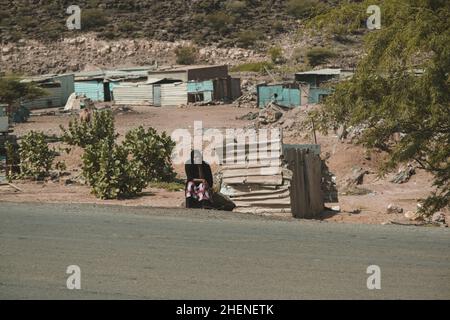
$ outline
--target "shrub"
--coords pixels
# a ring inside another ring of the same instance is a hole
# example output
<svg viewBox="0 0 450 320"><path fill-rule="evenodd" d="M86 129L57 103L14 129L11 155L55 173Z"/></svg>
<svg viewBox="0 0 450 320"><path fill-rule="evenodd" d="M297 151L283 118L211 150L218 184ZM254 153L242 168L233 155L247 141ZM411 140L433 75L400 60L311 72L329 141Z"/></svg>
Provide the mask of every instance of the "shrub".
<svg viewBox="0 0 450 320"><path fill-rule="evenodd" d="M172 152L175 147L175 142L164 132L160 135L152 128L148 128L147 131L141 126L128 132L125 137L123 144L125 148L132 156L134 161L143 167L147 181L161 181L168 182L173 181L176 175L173 169L171 159Z"/></svg>
<svg viewBox="0 0 450 320"><path fill-rule="evenodd" d="M287 13L293 16L298 19L307 18L314 16L318 9L319 9L320 5L319 1L315 0L290 0L287 4Z"/></svg>
<svg viewBox="0 0 450 320"><path fill-rule="evenodd" d="M283 56L283 52L281 47L273 47L268 50L268 54L271 58L272 63L279 64L284 62L285 60Z"/></svg>
<svg viewBox="0 0 450 320"><path fill-rule="evenodd" d="M81 15L81 26L82 30L94 30L99 28L108 24L108 20L106 15L103 11L96 9L85 9L87 10L82 10Z"/></svg>
<svg viewBox="0 0 450 320"><path fill-rule="evenodd" d="M233 23L234 21L233 17L226 13L227 12L220 11L207 15L206 18L211 27L216 31L222 33L228 30L228 25Z"/></svg>
<svg viewBox="0 0 450 320"><path fill-rule="evenodd" d="M25 178L41 179L47 176L52 167L53 162L56 156L56 152L50 148L46 140L46 136L41 132L32 131L22 137L19 148L20 168L20 177Z"/></svg>
<svg viewBox="0 0 450 320"><path fill-rule="evenodd" d="M246 63L235 66L230 70L233 72L264 72L266 67L268 69L273 69L273 65L272 63L265 61L261 61L263 62L254 62Z"/></svg>
<svg viewBox="0 0 450 320"><path fill-rule="evenodd" d="M83 147L85 151L82 157L83 163L82 169L83 175L90 186L93 194L102 199L119 199L137 196L146 186L149 182L156 181L170 182L174 180L175 176L170 157L176 144L165 133L158 135L155 129L150 128L146 131L142 126L127 133L122 144L117 144L115 140L117 136L114 132L114 119L111 111L107 110L94 113L92 120L88 123L75 120L70 122L68 131L62 127L63 132L62 140L68 144Z"/></svg>
<svg viewBox="0 0 450 320"><path fill-rule="evenodd" d="M327 62L330 58L337 56L334 52L329 49L323 48L314 48L309 50L306 54L308 60L308 64L313 67Z"/></svg>
<svg viewBox="0 0 450 320"><path fill-rule="evenodd" d="M91 192L97 197L103 199L118 199L132 197L140 193L147 184L145 175L143 174L142 167L133 162L129 162L127 150L123 146L119 146L107 139L104 139L95 144L87 146L82 157L83 163L82 169L83 174L91 188Z"/></svg>
<svg viewBox="0 0 450 320"><path fill-rule="evenodd" d="M247 48L251 47L255 45L256 41L262 39L263 35L260 32L251 30L246 30L248 31L243 31L239 33L238 32L237 44L243 48Z"/></svg>
<svg viewBox="0 0 450 320"><path fill-rule="evenodd" d="M304 52L302 48L295 48L292 55L292 59L297 63L304 62Z"/></svg>
<svg viewBox="0 0 450 320"><path fill-rule="evenodd" d="M62 141L70 145L78 146L84 148L88 145L93 145L100 141L100 140L107 139L111 142L115 140L114 118L112 112L109 110L94 112L90 122L83 122L76 119L69 122L68 130L61 126L60 127L63 132L62 137Z"/></svg>
<svg viewBox="0 0 450 320"><path fill-rule="evenodd" d="M180 47L175 49L176 59L177 63L183 65L190 65L195 63L197 59L197 50L195 47L191 46L183 46L185 47Z"/></svg>
<svg viewBox="0 0 450 320"><path fill-rule="evenodd" d="M245 13L247 9L247 3L246 5L245 1L241 1L235 0L237 1L230 1L227 5L227 10L231 11L233 13L237 14L241 14Z"/></svg>
<svg viewBox="0 0 450 320"><path fill-rule="evenodd" d="M130 32L136 31L137 30L136 25L135 23L129 21L125 21L119 25L118 30L125 33Z"/></svg>

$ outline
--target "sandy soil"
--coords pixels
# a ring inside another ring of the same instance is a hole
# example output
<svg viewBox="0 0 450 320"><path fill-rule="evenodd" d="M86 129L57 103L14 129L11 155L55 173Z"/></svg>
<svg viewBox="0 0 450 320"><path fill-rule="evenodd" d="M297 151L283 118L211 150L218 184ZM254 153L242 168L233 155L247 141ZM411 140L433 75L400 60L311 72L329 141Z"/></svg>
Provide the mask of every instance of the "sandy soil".
<svg viewBox="0 0 450 320"><path fill-rule="evenodd" d="M360 187L371 191L366 195L339 195L340 213L324 213L321 218L327 221L358 223L384 223L390 220L406 222L403 214L386 214L386 207L391 203L400 206L406 211L415 211L418 199L425 197L432 189L430 175L420 170L405 184L394 184L389 182L389 175L380 180L376 174L382 154L372 154L368 161L363 148L351 144L340 142L336 135L323 136L319 134L317 138L322 148L322 155L329 154L328 165L337 178L338 183L356 166L364 167L369 173ZM195 121L203 121L203 128L241 128L250 125L252 121L235 119L255 110L228 106L205 106L201 107L167 108L143 107L133 107L131 111L116 114L116 129L122 138L126 131L140 125L169 133L180 128L192 130ZM81 203L116 204L131 206L178 207L183 204L183 192L170 192L165 190L148 188L140 198L125 200L100 200L91 195L88 187L75 184L67 185L63 182L25 182L15 181L14 183L21 191L5 186L0 187L0 201L29 202L45 202L58 203L62 202ZM29 122L15 126L14 134L20 136L31 130L43 131L49 135L62 133L58 125L67 126L72 116L66 115L56 116L32 116ZM66 162L67 170L74 176L80 174L82 149L74 148L69 156L64 154L60 158ZM300 132L289 132L284 139L284 143L313 143L312 138ZM183 166L174 166L180 178L184 178ZM213 171L217 170L217 166L212 166ZM355 214L355 209L361 212ZM59 144L53 144L56 148Z"/></svg>

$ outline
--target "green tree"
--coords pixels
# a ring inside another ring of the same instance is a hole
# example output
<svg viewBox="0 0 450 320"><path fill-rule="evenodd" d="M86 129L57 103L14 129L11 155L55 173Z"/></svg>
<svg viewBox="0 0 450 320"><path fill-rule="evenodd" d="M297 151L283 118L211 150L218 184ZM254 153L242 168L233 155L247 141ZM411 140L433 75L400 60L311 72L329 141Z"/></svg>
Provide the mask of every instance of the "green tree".
<svg viewBox="0 0 450 320"><path fill-rule="evenodd" d="M447 25L450 20L450 2L443 0L391 0L378 2L381 9L382 25L381 29L368 32L365 38L365 47L366 55L362 58L352 79L337 85L334 94L326 99L323 111L315 114L322 121L316 121L324 131L337 126L359 126L365 129L359 139L360 143L370 148L375 148L387 151L389 156L382 168L382 173L395 168L398 164L408 161L416 161L419 166L433 174L436 190L431 196L424 200L423 213L430 213L449 206L450 201L450 30ZM332 10L328 16L336 15L342 17L333 21L350 21L359 15L344 6ZM363 2L359 7L364 13L367 8Z"/></svg>
<svg viewBox="0 0 450 320"><path fill-rule="evenodd" d="M195 63L197 59L198 52L196 47L192 46L182 46L184 47L179 47L175 49L176 59L177 63L183 65L190 65Z"/></svg>
<svg viewBox="0 0 450 320"><path fill-rule="evenodd" d="M34 83L28 82L21 82L19 78L14 76L6 76L4 77L0 77L0 103L5 104L12 105L17 103L22 100L27 100L36 98L47 94L46 91L38 87Z"/></svg>

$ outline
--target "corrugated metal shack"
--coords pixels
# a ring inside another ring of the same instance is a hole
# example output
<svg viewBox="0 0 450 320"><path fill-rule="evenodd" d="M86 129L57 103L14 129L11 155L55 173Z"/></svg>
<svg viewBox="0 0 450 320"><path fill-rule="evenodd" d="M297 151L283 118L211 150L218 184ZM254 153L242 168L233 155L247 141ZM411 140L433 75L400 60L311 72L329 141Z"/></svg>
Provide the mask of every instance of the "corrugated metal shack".
<svg viewBox="0 0 450 320"><path fill-rule="evenodd" d="M340 81L349 77L353 74L352 72L339 69L322 69L305 72L300 72L295 74L295 81L291 83L259 84L257 87L257 104L259 108L265 108L269 103L273 102L285 107L297 107L302 105L319 103L326 96L332 93L332 89L326 86L327 83L334 81Z"/></svg>
<svg viewBox="0 0 450 320"><path fill-rule="evenodd" d="M272 102L285 107L295 107L301 105L300 90L298 84L292 83L286 83L284 84L261 84L257 86L257 104L259 108L263 108Z"/></svg>
<svg viewBox="0 0 450 320"><path fill-rule="evenodd" d="M295 74L295 81L300 84L302 93L302 105L309 104L314 104L318 103L326 96L332 93L331 88L327 87L326 84L333 81L339 81L344 80L352 76L354 74L352 72L347 70L339 69L326 68L326 69L315 70L304 72L300 72Z"/></svg>
<svg viewBox="0 0 450 320"><path fill-rule="evenodd" d="M144 82L147 80L147 73L152 67L137 67L135 68L129 68L113 70L105 70L85 72L80 72L75 74L75 91L77 95L84 95L94 101L113 101L112 92L115 86L123 82L129 83Z"/></svg>
<svg viewBox="0 0 450 320"><path fill-rule="evenodd" d="M184 85L168 84L155 89L153 93L155 97L161 91L161 99L155 99L155 104L157 107L160 100L162 106L170 105L175 102L179 103L220 101L229 102L233 101L241 95L240 82L240 78L232 78L228 73L228 66L224 65L208 66L210 65L202 65L198 66L187 66L161 69L156 71L150 71L148 74L150 79L166 79L179 80ZM178 97L174 101L174 96Z"/></svg>
<svg viewBox="0 0 450 320"><path fill-rule="evenodd" d="M53 74L47 74L49 75L44 75L26 78L21 81L26 82L33 82L39 87L43 89L47 92L47 95L30 101L23 101L23 106L31 110L36 109L58 107L63 107L66 103L69 97L74 91L74 74L63 74L59 75Z"/></svg>

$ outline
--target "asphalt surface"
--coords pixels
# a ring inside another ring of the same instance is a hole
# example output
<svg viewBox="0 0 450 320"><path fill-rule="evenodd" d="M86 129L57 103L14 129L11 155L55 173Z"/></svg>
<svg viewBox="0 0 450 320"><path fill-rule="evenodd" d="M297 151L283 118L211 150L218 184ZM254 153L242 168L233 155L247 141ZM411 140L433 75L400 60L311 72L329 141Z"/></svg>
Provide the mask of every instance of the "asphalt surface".
<svg viewBox="0 0 450 320"><path fill-rule="evenodd" d="M216 212L82 205L20 204L1 203L0 214L0 299L450 299L450 231L445 228L361 225L302 221L283 221L252 216ZM78 265L81 270L81 290L69 290L66 286L68 265ZM367 289L368 265L379 265L381 272L381 290Z"/></svg>

